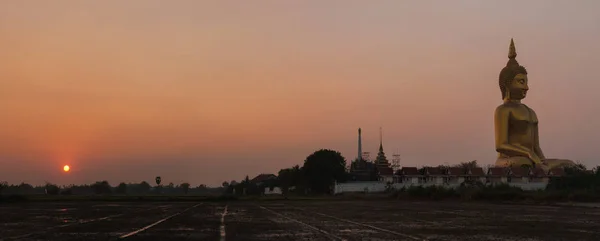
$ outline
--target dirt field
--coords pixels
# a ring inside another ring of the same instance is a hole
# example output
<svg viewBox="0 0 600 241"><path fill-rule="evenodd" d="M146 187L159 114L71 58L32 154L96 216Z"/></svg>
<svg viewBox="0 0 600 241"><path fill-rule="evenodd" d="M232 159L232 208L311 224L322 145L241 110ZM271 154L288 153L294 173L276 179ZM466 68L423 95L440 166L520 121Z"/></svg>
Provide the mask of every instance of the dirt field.
<svg viewBox="0 0 600 241"><path fill-rule="evenodd" d="M0 240L115 240L119 239L132 240L344 240L556 240L600 240L600 208L501 205L474 203L424 202L380 201L280 201L213 203L37 203L0 206Z"/></svg>

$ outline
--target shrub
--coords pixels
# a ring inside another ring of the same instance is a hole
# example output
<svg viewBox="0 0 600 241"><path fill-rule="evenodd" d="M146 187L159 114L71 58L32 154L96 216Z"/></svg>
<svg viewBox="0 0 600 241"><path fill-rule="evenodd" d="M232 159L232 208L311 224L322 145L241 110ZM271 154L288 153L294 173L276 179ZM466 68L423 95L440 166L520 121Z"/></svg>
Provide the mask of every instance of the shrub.
<svg viewBox="0 0 600 241"><path fill-rule="evenodd" d="M60 191L60 194L63 195L72 195L72 191L69 187L69 189L67 189Z"/></svg>
<svg viewBox="0 0 600 241"><path fill-rule="evenodd" d="M5 196L0 196L0 203L2 202L11 203L20 202L24 202L29 200L26 196L22 195L9 195Z"/></svg>

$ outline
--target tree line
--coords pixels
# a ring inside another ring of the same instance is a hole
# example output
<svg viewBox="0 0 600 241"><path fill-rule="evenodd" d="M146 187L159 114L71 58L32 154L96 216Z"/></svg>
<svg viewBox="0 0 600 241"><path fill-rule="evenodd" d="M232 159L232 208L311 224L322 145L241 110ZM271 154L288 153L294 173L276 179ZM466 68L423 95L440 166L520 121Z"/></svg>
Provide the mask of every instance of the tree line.
<svg viewBox="0 0 600 241"><path fill-rule="evenodd" d="M172 184L151 186L148 182L144 181L137 183L126 183L122 182L116 186L111 186L108 181L98 181L92 184L61 186L50 183L43 185L34 186L26 183L16 184L9 185L7 182L0 182L0 194L7 195L33 195L37 194L58 195L106 195L108 194L123 195L129 194L134 195L161 194L173 195L190 194L202 195L209 194L221 194L224 188L210 188L203 184L193 187L188 183Z"/></svg>
<svg viewBox="0 0 600 241"><path fill-rule="evenodd" d="M60 195L74 195L113 194L121 195L168 194L177 195L194 194L198 195L213 194L233 194L256 195L262 194L266 188L280 187L284 195L293 194L303 195L308 194L332 194L333 186L336 182L352 181L352 177L346 165L346 160L338 151L327 149L320 149L307 156L303 162L302 166L297 165L279 170L276 177L258 182L254 182L247 176L240 181L223 182L222 187L214 188L208 188L205 184L193 187L188 183L160 185L160 180L155 187L144 181L139 183L121 183L116 186L112 186L106 181L99 181L92 184L61 186L49 183L41 186L35 186L25 183L14 185L9 185L5 182L0 182L0 194L37 194ZM581 191L600 197L600 167L589 170L582 164L578 164L576 167L565 168L566 176L551 178L546 190L562 191L564 192ZM439 165L440 169L453 167L470 168L480 167L476 160L452 165ZM366 161L373 168L366 168L372 172L370 179L377 180L377 170L372 162ZM357 159L350 166L357 164ZM415 193L421 193L419 188ZM425 168L420 168L421 173Z"/></svg>

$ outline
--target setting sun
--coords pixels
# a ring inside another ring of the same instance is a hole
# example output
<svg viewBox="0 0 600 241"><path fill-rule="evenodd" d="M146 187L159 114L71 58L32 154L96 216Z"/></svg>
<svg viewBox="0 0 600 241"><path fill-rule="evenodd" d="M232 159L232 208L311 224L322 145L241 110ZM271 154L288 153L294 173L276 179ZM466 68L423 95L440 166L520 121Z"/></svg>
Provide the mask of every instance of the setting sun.
<svg viewBox="0 0 600 241"><path fill-rule="evenodd" d="M67 172L70 170L70 166L69 165L65 165L63 168L64 171Z"/></svg>

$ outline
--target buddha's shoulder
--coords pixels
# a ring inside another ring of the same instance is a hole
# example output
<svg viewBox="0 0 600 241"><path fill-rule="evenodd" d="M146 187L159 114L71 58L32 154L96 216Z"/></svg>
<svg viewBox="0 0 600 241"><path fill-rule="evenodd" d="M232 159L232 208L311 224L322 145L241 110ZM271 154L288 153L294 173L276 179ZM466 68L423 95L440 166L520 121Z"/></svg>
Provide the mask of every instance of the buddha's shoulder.
<svg viewBox="0 0 600 241"><path fill-rule="evenodd" d="M520 108L518 105L508 103L504 103L500 105L495 109L496 114L497 113L507 113L516 110Z"/></svg>
<svg viewBox="0 0 600 241"><path fill-rule="evenodd" d="M495 113L498 114L506 114L517 111L526 111L528 110L533 111L533 110L524 104L507 103L503 103L496 108Z"/></svg>

